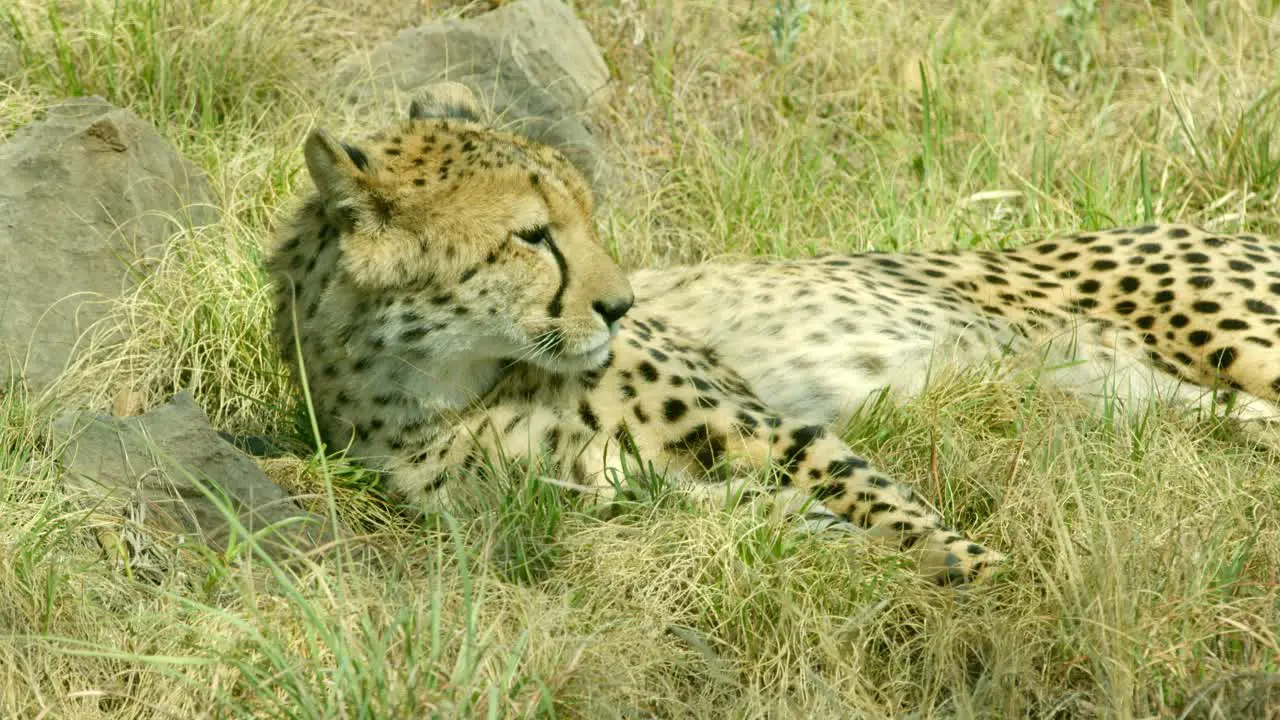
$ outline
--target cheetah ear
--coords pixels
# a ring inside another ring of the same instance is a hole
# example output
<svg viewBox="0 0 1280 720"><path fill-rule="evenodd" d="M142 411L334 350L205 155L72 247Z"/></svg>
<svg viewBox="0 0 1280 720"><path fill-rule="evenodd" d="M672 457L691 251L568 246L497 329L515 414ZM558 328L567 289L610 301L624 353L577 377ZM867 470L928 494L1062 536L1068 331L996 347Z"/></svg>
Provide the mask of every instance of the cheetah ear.
<svg viewBox="0 0 1280 720"><path fill-rule="evenodd" d="M351 182L357 176L367 173L369 169L369 160L363 151L355 147L339 142L324 129L318 128L312 130L305 141L304 154L309 174L319 191L326 196L344 195L350 193L353 189Z"/></svg>
<svg viewBox="0 0 1280 720"><path fill-rule="evenodd" d="M483 113L473 92L465 85L455 82L440 82L428 86L419 92L417 97L410 104L409 115L411 120L434 119L439 118L456 119L471 122L482 122Z"/></svg>

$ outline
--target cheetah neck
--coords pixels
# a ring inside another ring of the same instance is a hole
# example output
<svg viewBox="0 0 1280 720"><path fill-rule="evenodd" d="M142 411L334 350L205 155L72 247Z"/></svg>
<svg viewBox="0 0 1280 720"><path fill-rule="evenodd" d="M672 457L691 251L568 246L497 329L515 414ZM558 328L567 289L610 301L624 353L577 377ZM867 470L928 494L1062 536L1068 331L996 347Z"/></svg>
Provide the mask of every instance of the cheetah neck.
<svg viewBox="0 0 1280 720"><path fill-rule="evenodd" d="M490 392L504 374L504 361L481 359L465 355L458 355L429 361L406 361L410 370L404 381L411 396L418 398L421 409L430 421L447 422L458 414L474 407Z"/></svg>

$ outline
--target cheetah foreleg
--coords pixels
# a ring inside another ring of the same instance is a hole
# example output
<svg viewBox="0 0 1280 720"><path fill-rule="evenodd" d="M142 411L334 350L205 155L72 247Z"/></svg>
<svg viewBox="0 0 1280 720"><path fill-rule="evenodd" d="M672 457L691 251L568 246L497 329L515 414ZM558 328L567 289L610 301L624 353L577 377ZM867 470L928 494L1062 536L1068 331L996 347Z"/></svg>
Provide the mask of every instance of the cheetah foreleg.
<svg viewBox="0 0 1280 720"><path fill-rule="evenodd" d="M754 434L741 436L741 449L757 463L772 465L781 476L774 488L779 500L794 507L796 498L810 499L804 518L812 523L826 523L834 516L917 557L922 572L940 584L960 584L988 578L1005 556L969 540L945 524L937 513L915 497L913 489L889 479L820 426L783 422L771 429L757 428Z"/></svg>
<svg viewBox="0 0 1280 720"><path fill-rule="evenodd" d="M588 495L598 502L611 500L622 469L617 463L616 453L610 454L590 431L562 413L548 407L504 405L470 413L446 430L422 439L411 447L412 451L395 458L390 471L395 489L408 497L426 499L438 504L445 499L452 483L473 480L480 466L486 464L496 468L522 465L533 470L537 476L550 475L553 483Z"/></svg>

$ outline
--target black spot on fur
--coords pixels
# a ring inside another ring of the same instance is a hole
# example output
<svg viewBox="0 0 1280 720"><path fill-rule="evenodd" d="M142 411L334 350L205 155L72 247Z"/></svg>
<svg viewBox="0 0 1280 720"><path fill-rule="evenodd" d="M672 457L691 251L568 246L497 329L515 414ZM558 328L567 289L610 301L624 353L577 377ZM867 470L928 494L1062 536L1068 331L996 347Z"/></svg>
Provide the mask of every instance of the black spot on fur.
<svg viewBox="0 0 1280 720"><path fill-rule="evenodd" d="M408 344L415 342L423 338L430 332L430 328L425 325L418 325L405 330L399 335L400 342Z"/></svg>
<svg viewBox="0 0 1280 720"><path fill-rule="evenodd" d="M643 361L637 366L637 370L645 381L652 383L657 381L659 378L659 374L656 368L648 361Z"/></svg>
<svg viewBox="0 0 1280 720"><path fill-rule="evenodd" d="M1250 299L1246 301L1246 308L1251 312L1262 315L1275 315L1276 311L1274 307L1264 302L1258 300Z"/></svg>
<svg viewBox="0 0 1280 720"><path fill-rule="evenodd" d="M868 468L868 463L861 458L854 456L849 456L844 458L834 460L827 466L827 472L830 476L838 478L844 478L852 476L856 470Z"/></svg>
<svg viewBox="0 0 1280 720"><path fill-rule="evenodd" d="M825 430L822 426L814 425L807 425L795 429L791 434L792 444L784 450L782 458L788 477L804 461L809 447L813 442L825 435Z"/></svg>
<svg viewBox="0 0 1280 720"><path fill-rule="evenodd" d="M1210 366L1222 370L1228 369L1235 361L1237 354L1234 348L1229 347L1225 347L1214 351L1209 354L1208 359Z"/></svg>
<svg viewBox="0 0 1280 720"><path fill-rule="evenodd" d="M708 425L702 424L692 429L681 438L671 443L666 446L668 451L689 453L693 455L695 460L704 470L708 470L715 466L725 454L726 444L725 438L720 434L712 432Z"/></svg>
<svg viewBox="0 0 1280 720"><path fill-rule="evenodd" d="M669 422L676 422L686 414L688 407L686 403L677 398L672 398L665 401L663 405L663 416Z"/></svg>
<svg viewBox="0 0 1280 720"><path fill-rule="evenodd" d="M579 411L579 415L583 423L593 432L598 432L601 426L598 418L589 403L585 399L580 402Z"/></svg>

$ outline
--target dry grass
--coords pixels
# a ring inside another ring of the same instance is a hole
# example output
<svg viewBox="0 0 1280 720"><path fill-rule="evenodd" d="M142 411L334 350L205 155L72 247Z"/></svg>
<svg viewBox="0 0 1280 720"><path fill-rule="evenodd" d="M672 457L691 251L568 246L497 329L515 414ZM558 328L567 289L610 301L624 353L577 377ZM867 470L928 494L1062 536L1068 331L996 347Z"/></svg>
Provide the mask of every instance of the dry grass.
<svg viewBox="0 0 1280 720"><path fill-rule="evenodd" d="M1233 428L1155 408L1126 417L1094 412L1027 382L944 377L921 399L869 409L847 434L876 463L924 490L949 516L1016 559L1003 582L957 595L927 588L892 555L853 539L806 538L751 508L729 513L692 508L660 491L605 521L560 492L515 478L482 489L454 515L417 528L369 497L356 470L312 457L272 465L285 484L335 487L347 518L389 552L361 560L353 549L299 571L240 556L181 557L159 587L112 573L81 529L85 520L58 491L46 438L47 406L14 390L0 399L0 715L19 717L392 717L425 716L705 717L1273 717L1280 713L1280 482L1273 454L1255 449ZM1272 50L1280 44L1280 6L1271 0L1172 2L848 2L620 0L578 3L618 79L612 105L598 118L630 183L601 212L602 233L626 265L654 265L746 253L805 254L816 250L1016 245L1046 232L1163 219L1274 233L1280 232L1280 79ZM131 342L91 352L57 398L100 405L126 387L158 400L188 385L222 428L307 434L268 341L261 252L281 204L304 179L298 146L312 121L349 132L369 119L345 116L323 83L333 59L421 18L423 5L281 0L18 0L0 12L0 37L18 38L23 70L0 90L0 138L67 94L98 93L145 116L214 178L226 215L220 226L178 237L159 271L111 317Z"/></svg>

